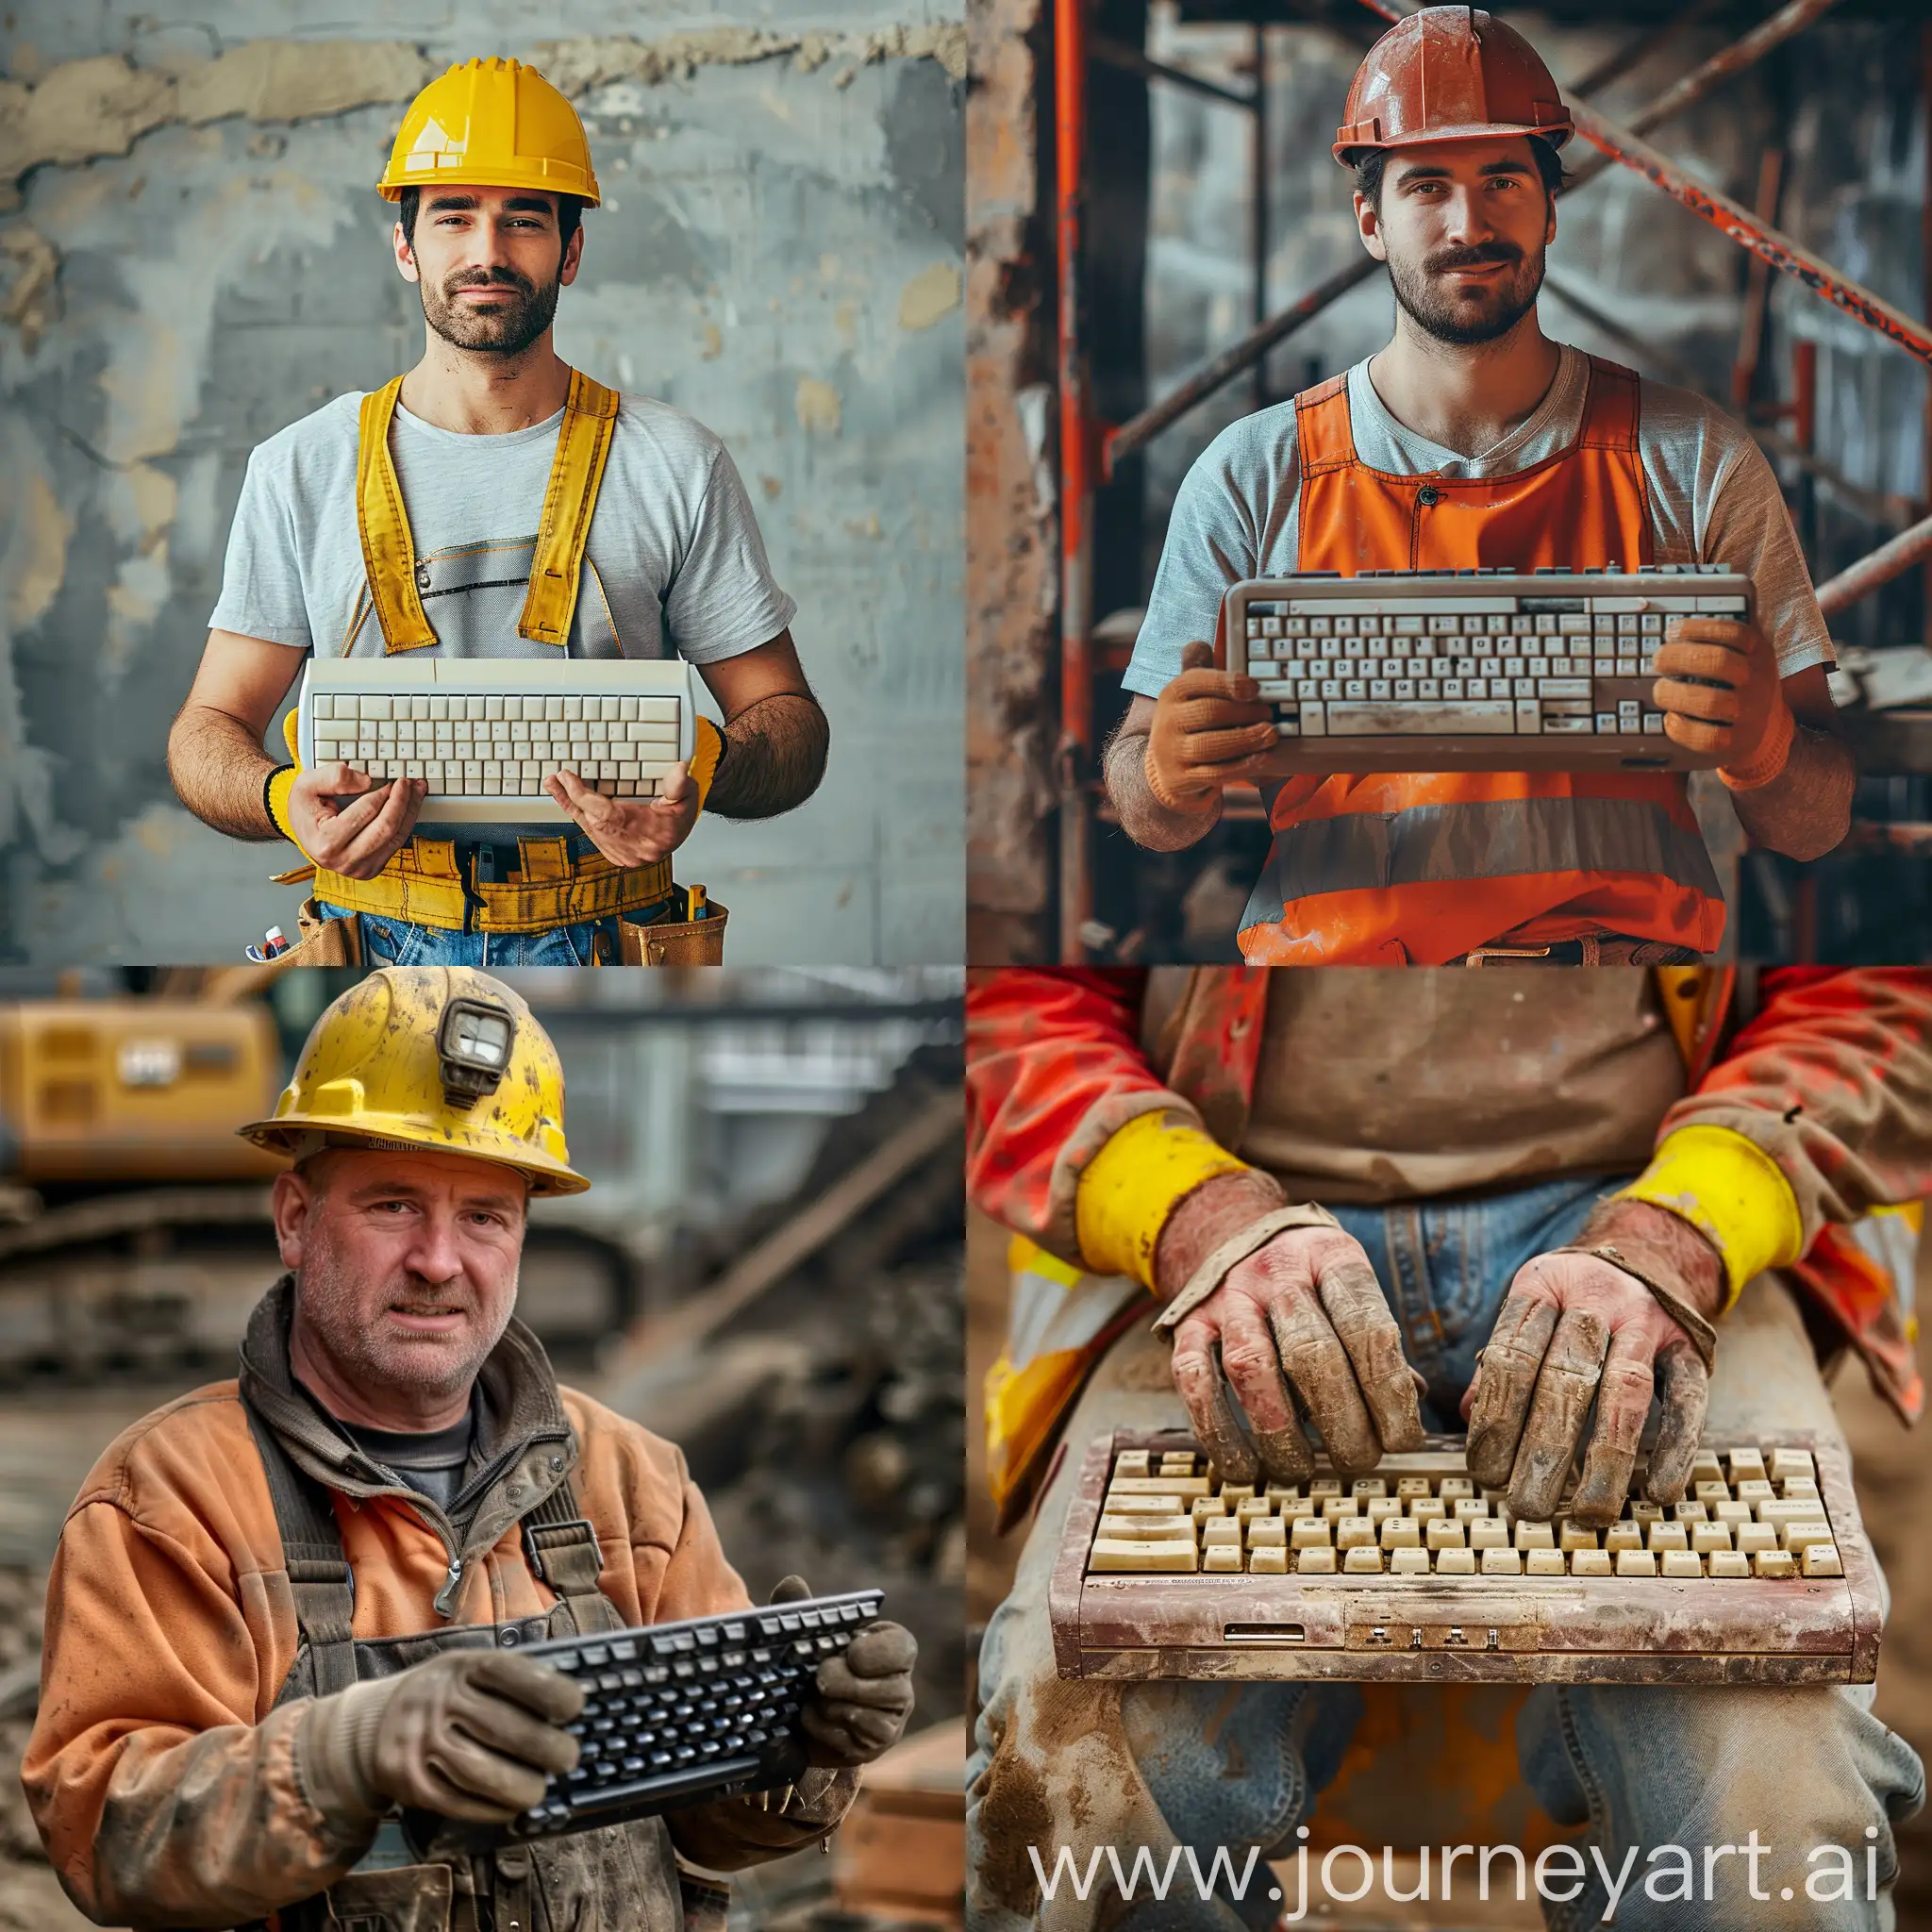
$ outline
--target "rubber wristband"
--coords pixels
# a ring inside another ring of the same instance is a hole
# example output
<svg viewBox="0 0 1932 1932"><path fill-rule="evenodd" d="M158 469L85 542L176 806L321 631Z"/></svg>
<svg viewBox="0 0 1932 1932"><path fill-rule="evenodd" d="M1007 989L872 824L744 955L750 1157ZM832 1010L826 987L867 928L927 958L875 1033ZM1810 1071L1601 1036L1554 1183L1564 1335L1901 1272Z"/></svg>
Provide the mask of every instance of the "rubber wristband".
<svg viewBox="0 0 1932 1932"><path fill-rule="evenodd" d="M1746 791L1757 789L1774 780L1786 768L1794 741L1796 727L1794 716L1781 699L1774 717L1772 738L1757 759L1748 767L1737 769L1719 767L1719 777L1732 791Z"/></svg>
<svg viewBox="0 0 1932 1932"><path fill-rule="evenodd" d="M1314 1203L1285 1207L1257 1219L1210 1253L1176 1296L1169 1302L1154 1324L1154 1333L1169 1333L1220 1286L1229 1273L1281 1232L1307 1227L1340 1227L1340 1223L1329 1211Z"/></svg>
<svg viewBox="0 0 1932 1932"><path fill-rule="evenodd" d="M1168 1108L1156 1108L1130 1120L1108 1140L1080 1174L1075 1198L1075 1230L1081 1257L1091 1273L1126 1275L1151 1290L1155 1287L1155 1256L1160 1234L1177 1203L1210 1177L1253 1170L1199 1128L1171 1121Z"/></svg>
<svg viewBox="0 0 1932 1932"><path fill-rule="evenodd" d="M1728 1279L1727 1296L1721 1313L1728 1312L1748 1280L1764 1269L1789 1265L1805 1252L1804 1221L1794 1190L1779 1163L1747 1135L1711 1124L1692 1124L1667 1134L1643 1174L1611 1198L1645 1201L1687 1221L1716 1246L1724 1262Z"/></svg>

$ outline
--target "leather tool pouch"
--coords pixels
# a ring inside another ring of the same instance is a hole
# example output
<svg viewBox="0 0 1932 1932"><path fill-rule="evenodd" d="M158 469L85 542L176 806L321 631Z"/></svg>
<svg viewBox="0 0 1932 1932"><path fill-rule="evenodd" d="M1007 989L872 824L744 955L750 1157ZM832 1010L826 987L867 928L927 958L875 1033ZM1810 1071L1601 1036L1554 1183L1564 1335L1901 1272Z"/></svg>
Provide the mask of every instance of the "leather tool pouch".
<svg viewBox="0 0 1932 1932"><path fill-rule="evenodd" d="M647 924L634 924L627 916L619 919L620 962L625 965L659 966L715 966L723 963L727 910L723 905L714 901L708 903L704 919L669 917ZM679 888L672 909L674 913L690 909L686 889Z"/></svg>

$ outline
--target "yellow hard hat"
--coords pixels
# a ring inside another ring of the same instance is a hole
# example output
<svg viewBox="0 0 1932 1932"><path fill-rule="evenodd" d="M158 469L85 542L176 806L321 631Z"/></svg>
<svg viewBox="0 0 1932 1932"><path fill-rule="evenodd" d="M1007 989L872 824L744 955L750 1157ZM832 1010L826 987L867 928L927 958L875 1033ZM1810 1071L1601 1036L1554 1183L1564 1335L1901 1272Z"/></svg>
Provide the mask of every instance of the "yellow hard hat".
<svg viewBox="0 0 1932 1932"><path fill-rule="evenodd" d="M238 1130L256 1145L298 1158L335 1143L460 1154L511 1167L525 1174L536 1195L581 1192L591 1182L571 1168L563 1129L563 1077L556 1048L524 1000L490 974L466 967L390 967L370 974L338 998L316 1022L273 1117Z"/></svg>
<svg viewBox="0 0 1932 1932"><path fill-rule="evenodd" d="M571 102L535 69L509 58L489 57L458 64L423 89L408 107L377 191L389 201L400 200L402 190L453 184L523 189L571 194L592 208L599 204L599 192L582 123Z"/></svg>

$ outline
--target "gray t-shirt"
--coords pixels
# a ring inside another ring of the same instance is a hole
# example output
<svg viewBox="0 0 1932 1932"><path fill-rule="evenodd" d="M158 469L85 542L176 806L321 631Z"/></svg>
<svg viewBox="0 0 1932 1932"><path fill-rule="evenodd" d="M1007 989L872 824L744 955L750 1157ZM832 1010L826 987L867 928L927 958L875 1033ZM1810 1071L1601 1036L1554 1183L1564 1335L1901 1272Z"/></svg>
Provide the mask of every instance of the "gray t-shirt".
<svg viewBox="0 0 1932 1932"><path fill-rule="evenodd" d="M797 608L774 581L752 508L735 465L720 440L693 419L655 399L624 394L591 522L569 648L571 657L659 658L676 654L698 665L730 658L768 642L788 625ZM253 451L227 545L223 589L209 626L328 656L382 656L385 642L369 603L355 497L360 395L346 394L285 428ZM557 648L516 634L562 412L526 429L488 436L451 432L425 423L397 404L389 441L410 527L425 611L439 639L435 653L453 657L546 658Z"/></svg>
<svg viewBox="0 0 1932 1932"><path fill-rule="evenodd" d="M1758 623L1777 652L1782 675L1836 659L1803 556L1771 466L1749 435L1715 406L1694 392L1644 380L1641 383L1639 445L1646 478L1657 563L1724 563L1753 578ZM1229 586L1247 577L1291 574L1298 566L1299 454L1295 406L1291 401L1249 415L1225 428L1192 465L1177 494L1149 603L1123 684L1128 691L1156 697L1179 669L1188 641L1213 640L1222 597ZM1351 428L1359 459L1387 474L1474 478L1515 474L1570 447L1582 427L1590 358L1565 344L1556 378L1536 411L1491 449L1471 458L1432 442L1393 418L1373 387L1366 358L1347 372Z"/></svg>

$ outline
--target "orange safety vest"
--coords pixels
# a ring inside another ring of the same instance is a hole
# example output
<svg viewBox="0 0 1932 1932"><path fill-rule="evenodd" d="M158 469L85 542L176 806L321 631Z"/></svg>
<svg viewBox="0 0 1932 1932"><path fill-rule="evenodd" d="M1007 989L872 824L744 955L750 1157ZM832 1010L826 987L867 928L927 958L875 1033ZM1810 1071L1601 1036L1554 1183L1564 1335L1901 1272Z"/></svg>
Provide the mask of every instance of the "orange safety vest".
<svg viewBox="0 0 1932 1932"><path fill-rule="evenodd" d="M1680 773L1398 773L1290 780L1270 798L1271 853L1241 920L1241 952L1252 965L1441 963L1487 942L1538 944L1608 932L1714 952L1724 932L1725 906ZM1635 566L1654 561L1652 527L1639 441L1639 379L1633 372L1591 357L1582 427L1572 446L1518 474L1477 479L1384 474L1359 460L1352 435L1345 374L1297 397L1300 470L1298 569L1352 575L1368 570Z"/></svg>

